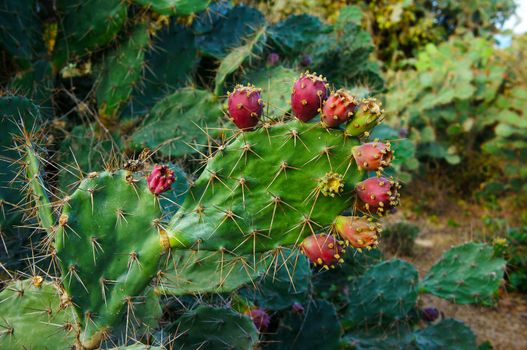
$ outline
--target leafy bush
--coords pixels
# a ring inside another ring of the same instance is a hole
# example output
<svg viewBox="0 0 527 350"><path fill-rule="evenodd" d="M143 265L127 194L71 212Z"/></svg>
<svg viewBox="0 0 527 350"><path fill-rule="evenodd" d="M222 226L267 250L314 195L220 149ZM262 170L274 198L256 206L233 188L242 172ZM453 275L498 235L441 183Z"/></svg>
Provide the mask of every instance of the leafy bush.
<svg viewBox="0 0 527 350"><path fill-rule="evenodd" d="M407 256L413 256L415 240L419 233L419 227L414 224L406 222L400 222L384 227L382 235L382 248L385 250L395 254Z"/></svg>

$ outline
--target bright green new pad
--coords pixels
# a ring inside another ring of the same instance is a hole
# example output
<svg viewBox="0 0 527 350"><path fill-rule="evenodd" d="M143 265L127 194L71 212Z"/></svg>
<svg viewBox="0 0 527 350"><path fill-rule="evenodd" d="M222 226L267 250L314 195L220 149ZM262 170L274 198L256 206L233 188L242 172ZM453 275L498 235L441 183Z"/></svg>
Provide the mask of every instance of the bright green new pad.
<svg viewBox="0 0 527 350"><path fill-rule="evenodd" d="M485 303L493 303L493 298L498 289L503 278L504 270L506 263L504 259L494 256L494 251L491 246L481 243L476 243L473 242L455 247L444 253L442 257L437 263L433 265L421 283L421 290L451 301L460 304L466 304L482 302Z"/></svg>
<svg viewBox="0 0 527 350"><path fill-rule="evenodd" d="M31 279L14 281L8 284L0 294L0 349L5 350L18 350L22 349L43 350L66 350L71 348L74 343L76 334L75 325L75 315L73 309L70 305L61 302L61 291L57 286L49 282L44 282L38 277Z"/></svg>
<svg viewBox="0 0 527 350"><path fill-rule="evenodd" d="M170 16L170 15L183 16L187 16L193 14L193 13L202 11L206 9L210 2L210 0L135 0L133 1L144 6L150 8L154 11L160 14Z"/></svg>
<svg viewBox="0 0 527 350"><path fill-rule="evenodd" d="M359 143L355 139L345 138L341 131L325 129L319 124L292 121L261 128L255 131L241 133L232 141L218 151L208 162L206 168L190 190L181 208L170 222L171 243L176 249L191 248L210 250L225 249L235 254L272 250L278 247L300 243L304 237L332 223L335 217L352 204L354 187L362 177L352 157L351 148ZM338 190L342 184L342 192L335 194ZM342 176L343 182L337 179Z"/></svg>
<svg viewBox="0 0 527 350"><path fill-rule="evenodd" d="M156 290L159 294L172 295L182 295L189 294L229 292L247 283L254 284L259 276L264 274L269 265L273 261L272 252L264 253L258 253L254 256L250 254L240 256L218 251L192 250L180 250L171 252L171 259Z"/></svg>
<svg viewBox="0 0 527 350"><path fill-rule="evenodd" d="M80 185L65 204L56 235L56 248L62 271L63 284L77 307L82 329L81 340L86 343L90 343L89 339L96 334L92 341L96 343L103 332L107 331L134 302L143 292L148 284L158 271L158 264L163 251L160 239L160 226L161 210L156 198L151 194L144 179L136 178L128 171L119 171L114 173L106 172L91 174Z"/></svg>

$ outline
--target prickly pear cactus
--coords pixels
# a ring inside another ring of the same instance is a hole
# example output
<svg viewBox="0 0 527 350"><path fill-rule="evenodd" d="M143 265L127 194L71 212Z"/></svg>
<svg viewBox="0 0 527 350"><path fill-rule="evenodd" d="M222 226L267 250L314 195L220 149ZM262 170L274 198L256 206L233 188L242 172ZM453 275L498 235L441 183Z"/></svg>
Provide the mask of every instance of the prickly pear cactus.
<svg viewBox="0 0 527 350"><path fill-rule="evenodd" d="M201 347L205 349L230 349L251 350L256 345L258 338L256 329L252 321L246 316L237 313L229 309L218 308L203 305L191 310L179 318L177 326L178 334L178 349L193 350Z"/></svg>
<svg viewBox="0 0 527 350"><path fill-rule="evenodd" d="M432 267L423 280L420 287L423 292L428 292L459 304L482 303L492 304L494 296L500 285L503 275L505 264L505 260L494 256L493 248L485 244L472 242L455 247L446 252L438 262Z"/></svg>
<svg viewBox="0 0 527 350"><path fill-rule="evenodd" d="M30 349L70 349L75 342L76 332L76 320L74 310L67 296L59 285L44 280L39 276L35 276L31 279L11 281L0 294L0 348L7 350Z"/></svg>
<svg viewBox="0 0 527 350"><path fill-rule="evenodd" d="M144 180L127 171L91 173L71 196L64 199L64 208L56 228L55 241L56 252L62 271L62 282L77 309L82 331L80 339L88 347L96 345L108 335L109 329L117 321L124 312L133 312L134 301L141 296L146 287L158 271L158 265L164 250L168 247L161 221L162 213L158 202L147 186Z"/></svg>
<svg viewBox="0 0 527 350"><path fill-rule="evenodd" d="M191 189L181 208L170 222L171 245L177 249L192 248L208 250L229 250L238 254L272 250L283 245L293 245L301 242L302 238L332 223L335 217L352 204L352 194L355 185L362 177L363 173L357 170L350 149L359 143L345 136L340 130L328 130L317 124L306 124L296 121L265 126L253 132L242 133L231 142L219 149L214 157L210 158L204 171Z"/></svg>

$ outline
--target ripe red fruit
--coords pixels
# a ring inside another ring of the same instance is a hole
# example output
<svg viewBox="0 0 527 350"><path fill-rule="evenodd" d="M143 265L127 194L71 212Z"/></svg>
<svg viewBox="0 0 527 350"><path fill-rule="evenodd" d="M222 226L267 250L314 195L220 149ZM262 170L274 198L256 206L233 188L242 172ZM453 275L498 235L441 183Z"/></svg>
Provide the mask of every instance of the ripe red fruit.
<svg viewBox="0 0 527 350"><path fill-rule="evenodd" d="M251 310L246 313L252 320L259 332L265 331L268 329L270 322L270 317L265 310L264 310L260 308L256 308Z"/></svg>
<svg viewBox="0 0 527 350"><path fill-rule="evenodd" d="M391 209L399 204L399 195L397 191L400 186L399 184L392 180L387 179L383 177L371 177L357 184L356 189L359 199L364 203L364 208L368 211L375 211L381 216L386 209Z"/></svg>
<svg viewBox="0 0 527 350"><path fill-rule="evenodd" d="M327 269L330 267L334 268L334 264L338 262L344 262L340 255L345 252L342 247L342 242L339 242L336 238L331 235L322 234L307 236L301 244L301 248L303 252L308 258L310 261L316 265L322 266Z"/></svg>
<svg viewBox="0 0 527 350"><path fill-rule="evenodd" d="M324 103L321 120L328 127L335 127L351 119L358 105L358 101L346 91L342 90L339 90L330 95Z"/></svg>
<svg viewBox="0 0 527 350"><path fill-rule="evenodd" d="M338 216L335 221L335 229L346 243L359 250L364 248L369 249L378 245L378 235L380 232L380 224L373 222L370 218L353 216L352 217Z"/></svg>
<svg viewBox="0 0 527 350"><path fill-rule="evenodd" d="M358 169L363 169L369 171L373 171L382 170L384 167L389 165L393 157L393 153L391 150L391 146L389 142L385 143L376 141L372 142L366 143L359 146L353 147L352 152L355 159L357 163Z"/></svg>
<svg viewBox="0 0 527 350"><path fill-rule="evenodd" d="M300 120L306 122L315 117L321 110L323 103L327 98L328 95L327 82L322 76L318 76L305 72L294 84L291 96L291 105L294 115Z"/></svg>
<svg viewBox="0 0 527 350"><path fill-rule="evenodd" d="M263 102L261 96L261 90L249 85L250 86L237 85L233 92L229 93L228 102L228 110L232 121L241 129L250 130L256 126L263 111Z"/></svg>
<svg viewBox="0 0 527 350"><path fill-rule="evenodd" d="M152 171L147 178L147 184L149 189L153 194L158 195L170 189L171 185L175 180L174 173L168 166L164 165L155 165Z"/></svg>

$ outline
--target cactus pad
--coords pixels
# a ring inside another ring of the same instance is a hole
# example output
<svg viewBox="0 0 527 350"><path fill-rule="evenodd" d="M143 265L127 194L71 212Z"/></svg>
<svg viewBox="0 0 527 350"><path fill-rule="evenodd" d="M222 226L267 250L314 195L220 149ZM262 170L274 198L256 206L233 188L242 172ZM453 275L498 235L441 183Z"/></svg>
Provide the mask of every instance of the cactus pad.
<svg viewBox="0 0 527 350"><path fill-rule="evenodd" d="M120 316L131 307L158 271L158 265L163 249L163 231L161 227L161 209L155 198L148 189L144 180L135 178L127 171L90 173L76 191L67 199L61 216L56 234L56 248L62 271L62 282L77 307L83 333L80 340L87 344L95 344L102 339L114 322L120 321Z"/></svg>
<svg viewBox="0 0 527 350"><path fill-rule="evenodd" d="M438 262L433 265L421 283L421 290L451 301L460 304L466 304L482 302L485 303L493 303L493 297L499 287L504 274L505 260L494 256L494 252L492 247L485 244L472 242L455 247L446 252Z"/></svg>
<svg viewBox="0 0 527 350"><path fill-rule="evenodd" d="M207 8L211 0L133 0L137 3L146 7L150 8L154 11L162 15L190 16L194 13L202 11Z"/></svg>
<svg viewBox="0 0 527 350"><path fill-rule="evenodd" d="M367 271L358 281L351 293L346 319L350 321L354 326L358 326L379 325L402 320L406 317L411 308L416 304L417 298L417 294L418 274L414 267L410 264L401 260L392 260L378 264Z"/></svg>
<svg viewBox="0 0 527 350"><path fill-rule="evenodd" d="M335 217L351 205L354 185L361 179L362 173L358 171L351 154L351 149L358 142L344 137L342 131L325 129L318 124L305 124L295 121L261 128L252 132L239 134L236 139L220 149L207 163L207 167L191 189L182 207L171 221L171 245L179 249L188 248L211 250L227 249L236 254L272 250L281 246L299 244L303 238L332 223Z"/></svg>
<svg viewBox="0 0 527 350"><path fill-rule="evenodd" d="M237 313L229 309L216 308L208 306L200 306L195 309L187 312L180 317L177 329L178 333L177 344L178 349L185 350L194 350L199 348L206 349L225 349L252 350L257 343L258 337L256 329L251 319L246 316Z"/></svg>
<svg viewBox="0 0 527 350"><path fill-rule="evenodd" d="M465 349L469 350L478 349L476 341L476 337L470 328L462 322L452 319L446 319L436 324L415 332L415 337L418 348L425 350L448 350Z"/></svg>
<svg viewBox="0 0 527 350"><path fill-rule="evenodd" d="M207 91L190 88L185 88L179 90L163 99L156 104L142 126L138 128L131 137L131 143L137 147L145 146L154 149L159 149L164 155L176 157L196 152L196 145L206 145L208 140L207 127L218 128L222 115L221 106L217 98Z"/></svg>
<svg viewBox="0 0 527 350"><path fill-rule="evenodd" d="M75 341L76 332L74 311L63 292L57 285L42 280L41 276L36 276L31 279L14 281L8 284L0 294L0 347L4 350L35 349L54 349L67 350L71 348Z"/></svg>

